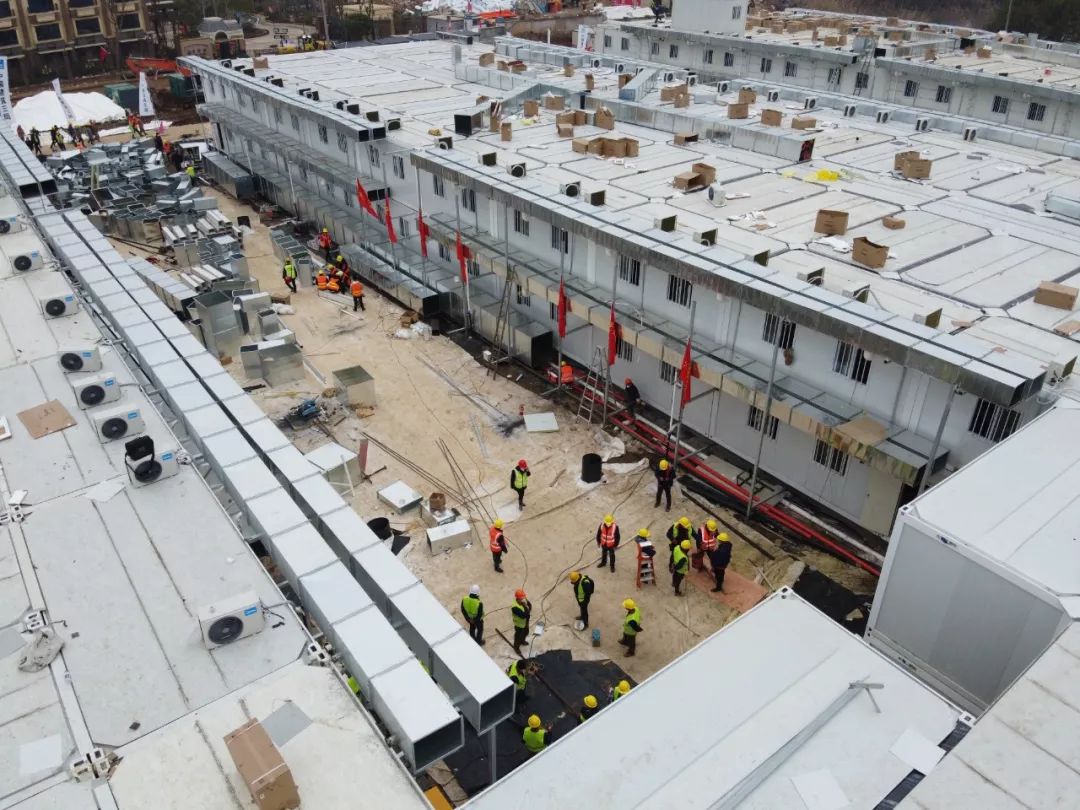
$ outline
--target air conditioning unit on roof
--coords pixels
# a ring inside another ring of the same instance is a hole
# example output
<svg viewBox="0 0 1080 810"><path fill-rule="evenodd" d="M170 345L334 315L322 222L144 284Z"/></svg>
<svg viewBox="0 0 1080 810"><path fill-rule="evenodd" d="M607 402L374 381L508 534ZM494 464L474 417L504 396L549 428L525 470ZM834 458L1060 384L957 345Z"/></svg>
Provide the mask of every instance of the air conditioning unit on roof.
<svg viewBox="0 0 1080 810"><path fill-rule="evenodd" d="M56 318L68 316L75 314L79 308L78 302L73 293L67 293L54 296L44 297L39 300L42 312L48 318Z"/></svg>
<svg viewBox="0 0 1080 810"><path fill-rule="evenodd" d="M99 347L87 347L85 348L74 348L62 350L58 353L58 361L63 370L69 373L98 371L103 367Z"/></svg>
<svg viewBox="0 0 1080 810"><path fill-rule="evenodd" d="M114 375L107 373L90 377L73 382L72 387L78 406L83 410L119 400L121 395L121 387Z"/></svg>
<svg viewBox="0 0 1080 810"><path fill-rule="evenodd" d="M12 265L15 270L21 272L25 272L43 267L44 261L44 256L39 250L31 250L24 253L15 255L11 260Z"/></svg>
<svg viewBox="0 0 1080 810"><path fill-rule="evenodd" d="M25 224L21 215L0 216L0 235L5 234L13 233L21 231L25 228Z"/></svg>
<svg viewBox="0 0 1080 810"><path fill-rule="evenodd" d="M722 207L726 205L726 198L723 183L715 182L709 185L706 194L708 201L715 207Z"/></svg>
<svg viewBox="0 0 1080 810"><path fill-rule="evenodd" d="M262 605L256 593L252 590L205 607L197 611L203 643L209 650L233 643L238 640L255 634L263 630L265 624Z"/></svg>
<svg viewBox="0 0 1080 810"><path fill-rule="evenodd" d="M92 412L91 416L98 439L103 443L137 435L145 431L145 423L138 408L129 404L122 404L109 408L99 409Z"/></svg>
<svg viewBox="0 0 1080 810"><path fill-rule="evenodd" d="M890 112L886 110L879 110L876 114L876 119L877 123L888 123L890 116Z"/></svg>

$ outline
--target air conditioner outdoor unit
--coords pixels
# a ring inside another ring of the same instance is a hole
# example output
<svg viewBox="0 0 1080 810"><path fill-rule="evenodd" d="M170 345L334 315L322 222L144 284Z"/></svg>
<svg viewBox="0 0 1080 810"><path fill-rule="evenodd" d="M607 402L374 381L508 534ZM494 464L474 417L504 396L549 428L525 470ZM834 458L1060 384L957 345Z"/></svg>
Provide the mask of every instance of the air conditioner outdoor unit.
<svg viewBox="0 0 1080 810"><path fill-rule="evenodd" d="M497 165L497 152L487 152L479 154L479 161L481 165L492 167Z"/></svg>
<svg viewBox="0 0 1080 810"><path fill-rule="evenodd" d="M252 590L202 608L198 612L198 616L203 643L209 649L218 648L262 631L265 623L262 605L256 593Z"/></svg>
<svg viewBox="0 0 1080 810"><path fill-rule="evenodd" d="M916 131L925 132L929 130L930 123L928 118L917 118L915 123L915 127Z"/></svg>
<svg viewBox="0 0 1080 810"><path fill-rule="evenodd" d="M717 86L717 92L721 94L726 93L730 91L730 81L720 81Z"/></svg>
<svg viewBox="0 0 1080 810"><path fill-rule="evenodd" d="M76 372L89 372L98 371L103 367L99 348L95 347L88 348L74 348L62 350L57 355L59 364L65 372L71 373Z"/></svg>
<svg viewBox="0 0 1080 810"><path fill-rule="evenodd" d="M677 221L677 215L669 215L662 217L656 217L654 220L654 227L659 230L667 232L671 232L676 229Z"/></svg>
<svg viewBox="0 0 1080 810"><path fill-rule="evenodd" d="M40 251L32 250L26 253L16 255L12 260L12 265L16 271L25 272L43 267L44 261L44 257Z"/></svg>
<svg viewBox="0 0 1080 810"><path fill-rule="evenodd" d="M697 84L698 78L695 73L689 73L686 80L688 87L692 87Z"/></svg>
<svg viewBox="0 0 1080 810"><path fill-rule="evenodd" d="M715 228L699 231L695 231L693 234L694 241L702 245L711 246L716 243L717 235L717 229Z"/></svg>
<svg viewBox="0 0 1080 810"><path fill-rule="evenodd" d="M868 301L870 290L870 284L856 284L845 286L842 291L845 296L864 303Z"/></svg>
<svg viewBox="0 0 1080 810"><path fill-rule="evenodd" d="M73 391L80 408L85 410L100 405L119 400L121 395L121 387L113 374L102 374L72 382Z"/></svg>
<svg viewBox="0 0 1080 810"><path fill-rule="evenodd" d="M817 268L817 269L805 271L798 271L797 274L798 279L812 285L819 286L823 284L825 272L825 268Z"/></svg>
<svg viewBox="0 0 1080 810"><path fill-rule="evenodd" d="M857 108L855 104L845 105L843 112L844 117L854 117L856 114Z"/></svg>
<svg viewBox="0 0 1080 810"><path fill-rule="evenodd" d="M622 63L617 63L615 66L615 71L617 74L621 74L625 73L625 65Z"/></svg>
<svg viewBox="0 0 1080 810"><path fill-rule="evenodd" d="M602 189L593 191L587 192L586 191L585 198L590 205L597 206L603 206L605 203L606 195L606 191Z"/></svg>
<svg viewBox="0 0 1080 810"><path fill-rule="evenodd" d="M775 102L779 101L779 90L769 90L766 95L767 101L770 102Z"/></svg>
<svg viewBox="0 0 1080 810"><path fill-rule="evenodd" d="M574 182L566 183L560 185L560 193L571 198L575 198L580 195L581 187L580 182Z"/></svg>
<svg viewBox="0 0 1080 810"><path fill-rule="evenodd" d="M129 437L144 432L145 424L137 407L124 404L105 409L95 410L91 415L96 434L102 443Z"/></svg>
<svg viewBox="0 0 1080 810"><path fill-rule="evenodd" d="M666 72L664 75L663 81L667 83L673 82L675 79L675 72Z"/></svg>
<svg viewBox="0 0 1080 810"><path fill-rule="evenodd" d="M602 60L598 58L594 58L591 64L593 68L602 68Z"/></svg>
<svg viewBox="0 0 1080 810"><path fill-rule="evenodd" d="M436 137L435 144L439 149L448 150L453 149L453 139L449 136Z"/></svg>
<svg viewBox="0 0 1080 810"><path fill-rule="evenodd" d="M125 461L129 479L134 487L144 487L169 477L178 475L180 466L176 450L156 451L152 437L142 436L127 442L125 446Z"/></svg>
<svg viewBox="0 0 1080 810"><path fill-rule="evenodd" d="M6 234L21 231L25 228L25 224L21 215L12 215L8 216L0 217L0 234Z"/></svg>
<svg viewBox="0 0 1080 810"><path fill-rule="evenodd" d="M722 207L726 205L726 198L724 188L721 183L714 182L710 184L706 192L708 201L715 207Z"/></svg>
<svg viewBox="0 0 1080 810"><path fill-rule="evenodd" d="M975 141L977 134L977 129L974 127L966 127L963 131L963 141Z"/></svg>
<svg viewBox="0 0 1080 810"><path fill-rule="evenodd" d="M890 116L890 112L885 110L879 110L876 115L876 119L877 123L888 123Z"/></svg>
<svg viewBox="0 0 1080 810"><path fill-rule="evenodd" d="M512 163L507 165L507 172L512 176L516 178L522 178L526 176L526 164L522 162L517 163Z"/></svg>
<svg viewBox="0 0 1080 810"><path fill-rule="evenodd" d="M39 300L42 311L47 318L55 318L68 316L74 314L78 311L79 306L78 302L73 293L69 293L48 297L44 297Z"/></svg>
<svg viewBox="0 0 1080 810"><path fill-rule="evenodd" d="M804 100L804 109L810 110L816 108L817 101L817 97L806 97Z"/></svg>

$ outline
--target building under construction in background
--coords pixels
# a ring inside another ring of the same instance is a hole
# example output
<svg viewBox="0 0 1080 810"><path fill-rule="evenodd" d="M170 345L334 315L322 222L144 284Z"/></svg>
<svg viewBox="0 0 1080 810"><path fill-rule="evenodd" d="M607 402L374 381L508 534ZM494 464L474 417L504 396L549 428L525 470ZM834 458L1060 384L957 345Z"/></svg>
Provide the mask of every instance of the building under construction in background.
<svg viewBox="0 0 1080 810"><path fill-rule="evenodd" d="M354 508L366 461L336 442L302 453L290 421L269 419L263 389L301 387L320 347L297 339L305 313L286 326L242 254L249 229L230 222L186 175L168 175L149 146L105 147L42 165L11 132L0 133L0 329L0 555L10 576L0 580L0 678L2 806L28 810L409 807L543 807L1068 808L1080 787L1077 604L1080 424L1072 374L1079 331L1080 197L1068 128L986 123L981 110L918 108L844 73L822 94L727 64L714 75L683 59L725 41L779 63L794 49L820 61L866 58L866 72L891 70L887 49L933 36L938 61L1032 45L895 20L786 14L769 21L745 18L745 4L721 0L724 24L712 33L685 30L687 5L670 27L600 25L587 52L502 37L484 47L455 32L432 41L223 61L183 58L200 86L209 142L189 145L206 178L238 198L260 197L328 232L362 282L442 332L463 329L486 340L482 361L503 377L532 369L574 413L675 464L685 484L793 539L824 546L880 580L860 639L788 587L761 587L760 602L699 632L639 581L636 593L654 608L644 627L684 627L688 644L579 726L572 700L624 672L603 654L578 662L549 646L525 704L493 648L476 645L450 609L467 585L446 577L486 527L428 522L426 559L404 562L388 522ZM304 297L324 259L282 227L268 238L277 259L294 259ZM401 481L378 492L388 511L442 511ZM556 742L531 757L521 744L523 720L533 712L556 729ZM471 516L484 493L445 451L460 506ZM176 266L121 254L156 229ZM332 382L374 400L374 380L359 369ZM633 379L643 399L636 419L623 410L624 379ZM395 421L387 442L410 448L419 426ZM424 478L419 463L373 439L388 460ZM839 36L894 43L845 54ZM434 422L441 393L411 385ZM539 597L529 652L544 629L546 593ZM1076 102L1075 89L1052 88L1062 106ZM797 66L787 80L824 71ZM478 395L447 380L464 401Z"/></svg>

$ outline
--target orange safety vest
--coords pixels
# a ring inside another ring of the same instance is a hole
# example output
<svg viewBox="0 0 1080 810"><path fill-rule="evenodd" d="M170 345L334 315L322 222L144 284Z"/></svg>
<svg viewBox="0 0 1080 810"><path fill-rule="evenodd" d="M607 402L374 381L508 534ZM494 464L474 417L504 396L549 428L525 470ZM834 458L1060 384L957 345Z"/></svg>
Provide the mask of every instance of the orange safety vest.
<svg viewBox="0 0 1080 810"><path fill-rule="evenodd" d="M706 552L711 552L717 550L717 532L712 532L705 526L700 526L701 538L701 549Z"/></svg>
<svg viewBox="0 0 1080 810"><path fill-rule="evenodd" d="M504 536L502 530L493 526L489 530L489 547L492 553L501 553L503 550L500 542Z"/></svg>
<svg viewBox="0 0 1080 810"><path fill-rule="evenodd" d="M350 288L351 294L354 298L358 298L363 296L363 287L361 282L354 280L351 284Z"/></svg>
<svg viewBox="0 0 1080 810"><path fill-rule="evenodd" d="M340 285L336 279L331 279L326 286L328 291L336 293L340 291Z"/></svg>
<svg viewBox="0 0 1080 810"><path fill-rule="evenodd" d="M573 367L568 365L561 366L560 377L562 383L569 383L573 382L574 374Z"/></svg>
<svg viewBox="0 0 1080 810"><path fill-rule="evenodd" d="M602 523L600 527L600 542L602 547L610 549L615 547L615 535L617 524L613 522L611 526Z"/></svg>
<svg viewBox="0 0 1080 810"><path fill-rule="evenodd" d="M320 272L317 276L316 279L317 288L320 290L326 290L328 283L328 279L325 273Z"/></svg>

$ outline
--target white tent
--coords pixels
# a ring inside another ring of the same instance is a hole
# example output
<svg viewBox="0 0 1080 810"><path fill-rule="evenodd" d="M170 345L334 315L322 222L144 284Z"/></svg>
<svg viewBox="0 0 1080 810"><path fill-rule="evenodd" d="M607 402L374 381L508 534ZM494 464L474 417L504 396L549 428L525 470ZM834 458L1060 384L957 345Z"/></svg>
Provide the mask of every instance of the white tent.
<svg viewBox="0 0 1080 810"><path fill-rule="evenodd" d="M33 126L40 130L50 129L54 125L65 127L69 123L55 92L49 89L23 99L16 103L13 110L13 116L15 123L22 126L27 133ZM64 98L76 117L75 124L85 124L92 120L102 122L125 118L125 110L100 93L89 93L73 92L64 94Z"/></svg>

